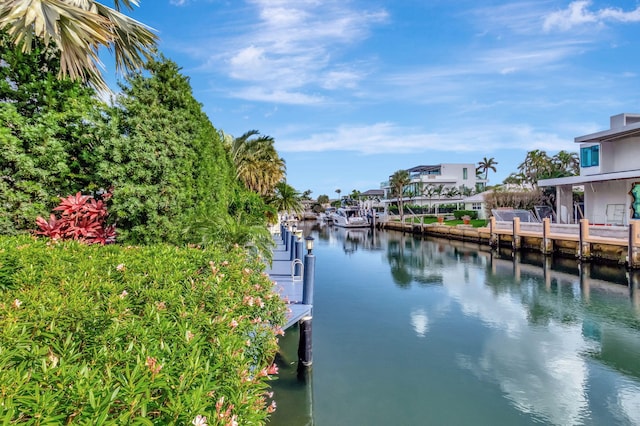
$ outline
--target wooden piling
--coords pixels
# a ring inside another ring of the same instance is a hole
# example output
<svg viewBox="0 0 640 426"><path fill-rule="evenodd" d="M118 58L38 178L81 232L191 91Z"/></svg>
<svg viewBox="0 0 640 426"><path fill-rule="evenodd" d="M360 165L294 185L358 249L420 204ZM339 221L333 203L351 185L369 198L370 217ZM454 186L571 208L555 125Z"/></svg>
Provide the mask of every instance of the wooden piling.
<svg viewBox="0 0 640 426"><path fill-rule="evenodd" d="M631 220L629 224L628 251L628 256L627 261L629 269L635 269L640 267L640 238L638 234L640 230L640 220Z"/></svg>
<svg viewBox="0 0 640 426"><path fill-rule="evenodd" d="M499 247L499 237L497 233L495 232L496 226L496 220L494 216L491 216L489 222L489 233L490 231L489 245L492 247Z"/></svg>
<svg viewBox="0 0 640 426"><path fill-rule="evenodd" d="M520 225L520 218L516 216L516 217L513 218L512 241L512 248L515 252L516 251L520 250L521 246Z"/></svg>
<svg viewBox="0 0 640 426"><path fill-rule="evenodd" d="M578 250L577 257L581 260L589 260L591 257L591 245L589 241L589 223L588 219L581 219L579 225L579 235Z"/></svg>

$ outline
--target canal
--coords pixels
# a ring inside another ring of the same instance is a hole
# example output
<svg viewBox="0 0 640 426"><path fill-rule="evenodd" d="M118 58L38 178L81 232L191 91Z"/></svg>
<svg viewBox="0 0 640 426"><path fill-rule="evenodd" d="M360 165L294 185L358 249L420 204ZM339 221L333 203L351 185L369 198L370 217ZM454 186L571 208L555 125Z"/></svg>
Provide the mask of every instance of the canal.
<svg viewBox="0 0 640 426"><path fill-rule="evenodd" d="M505 252L491 252L488 247L455 241L423 239L399 232L312 226L304 231L315 238L316 272L313 325L313 366L308 372L297 368L297 329L292 328L282 340L278 362L281 374L272 385L278 407L269 424L281 426L410 425L640 425L640 295L628 285L639 280L621 268L594 264L579 267L575 260Z"/></svg>

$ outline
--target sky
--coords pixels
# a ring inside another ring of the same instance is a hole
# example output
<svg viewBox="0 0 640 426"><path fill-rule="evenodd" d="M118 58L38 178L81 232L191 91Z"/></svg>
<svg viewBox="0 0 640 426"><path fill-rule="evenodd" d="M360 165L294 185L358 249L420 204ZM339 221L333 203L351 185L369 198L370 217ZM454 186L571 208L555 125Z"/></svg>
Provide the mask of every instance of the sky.
<svg viewBox="0 0 640 426"><path fill-rule="evenodd" d="M342 194L379 188L395 171L421 165L445 163L477 163L485 157L497 161L496 172L489 172L489 185L497 184L517 169L529 150L540 149L552 155L560 150L579 151L573 138L608 129L610 116L625 112L640 113L640 2L636 0L582 1L416 0L141 0L139 7L125 13L157 30L160 52L183 68L182 73L190 78L194 95L216 128L236 137L252 129L274 138L277 151L286 162L288 183L299 191L312 190L311 196ZM115 71L107 65L105 76L115 88Z"/></svg>

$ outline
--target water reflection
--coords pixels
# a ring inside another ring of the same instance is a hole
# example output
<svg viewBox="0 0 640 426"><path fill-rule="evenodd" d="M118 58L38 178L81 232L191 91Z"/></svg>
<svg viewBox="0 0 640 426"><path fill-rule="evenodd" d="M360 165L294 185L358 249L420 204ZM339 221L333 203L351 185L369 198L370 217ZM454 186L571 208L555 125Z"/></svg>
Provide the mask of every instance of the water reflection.
<svg viewBox="0 0 640 426"><path fill-rule="evenodd" d="M640 424L640 276L615 267L585 263L580 265L575 259L554 258L533 253L494 252L476 244L444 240L422 240L411 235L365 229L356 234L342 228L309 229L319 238L317 286L314 351L324 355L315 359L313 389L316 424L386 424L387 413L374 404L357 403L375 389L384 388L388 405L395 408L397 424L549 424L559 425ZM427 415L408 395L419 395L439 408L428 423L409 421ZM451 396L470 393L474 396L460 406ZM441 407L437 399L449 395L450 407ZM414 366L404 354L423 360ZM358 295L357 304L344 295ZM405 362L387 361L401 357ZM347 398L349 404L339 403Z"/></svg>
<svg viewBox="0 0 640 426"><path fill-rule="evenodd" d="M426 313L424 309L418 309L411 312L411 323L418 337L425 337L428 331L429 320Z"/></svg>

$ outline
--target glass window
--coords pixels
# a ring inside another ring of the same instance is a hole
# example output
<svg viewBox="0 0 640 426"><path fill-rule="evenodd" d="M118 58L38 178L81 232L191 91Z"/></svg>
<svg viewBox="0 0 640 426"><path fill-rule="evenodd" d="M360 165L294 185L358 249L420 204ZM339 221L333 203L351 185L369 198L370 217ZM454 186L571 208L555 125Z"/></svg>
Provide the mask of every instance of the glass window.
<svg viewBox="0 0 640 426"><path fill-rule="evenodd" d="M581 167L590 167L599 165L599 145L595 145L593 146L581 148L581 155L580 153L581 161Z"/></svg>
<svg viewBox="0 0 640 426"><path fill-rule="evenodd" d="M463 168L463 178L464 180L468 179L468 170L467 168Z"/></svg>

